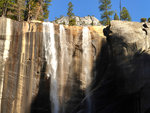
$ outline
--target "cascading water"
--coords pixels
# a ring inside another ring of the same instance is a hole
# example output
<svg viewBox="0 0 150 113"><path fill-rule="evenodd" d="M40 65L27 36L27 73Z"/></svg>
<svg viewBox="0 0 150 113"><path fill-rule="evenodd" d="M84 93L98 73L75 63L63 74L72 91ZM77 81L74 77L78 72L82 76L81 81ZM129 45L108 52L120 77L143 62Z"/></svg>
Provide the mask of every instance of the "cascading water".
<svg viewBox="0 0 150 113"><path fill-rule="evenodd" d="M82 63L83 61L82 66L82 79L84 82L82 83L82 87L83 89L88 88L86 87L90 84L91 80L91 67L90 69L91 63L91 59L90 61L91 57L91 52L90 54L91 48L91 38L90 33L88 27L83 27L83 31L82 34L83 32L82 36L83 34L82 39L82 51L83 49L82 58Z"/></svg>
<svg viewBox="0 0 150 113"><path fill-rule="evenodd" d="M82 51L83 49L82 57L82 71L81 78L82 84L82 88L85 89L85 95L87 99L87 109L88 107L87 113L90 113L91 111L91 100L89 96L88 97L89 91L89 86L92 80L91 73L91 56L92 58L91 53L91 37L90 32L88 28L89 27L83 27L82 36Z"/></svg>
<svg viewBox="0 0 150 113"><path fill-rule="evenodd" d="M50 87L50 97L51 105L52 113L58 113L59 111L59 106L58 93L57 89L58 91L57 78L57 64L58 66L57 57L57 53L55 45L54 29L54 27L53 23L49 23L48 21L48 23L44 22L43 25L43 43L45 46L45 57L47 61L48 70L47 71L47 76L51 78Z"/></svg>
<svg viewBox="0 0 150 113"><path fill-rule="evenodd" d="M7 59L9 54L10 44L12 32L11 31L11 20L9 19L7 19L6 28L6 37L4 45L3 61L6 62ZM2 93L3 89L3 87L4 83L3 85L4 81L4 74L1 75L0 84L0 113L1 111L1 105L2 99L2 95L3 91ZM6 67L3 67L3 73L5 68Z"/></svg>
<svg viewBox="0 0 150 113"><path fill-rule="evenodd" d="M65 72L69 72L69 67L71 62L71 58L69 57L68 48L65 29L63 25L60 25L59 28L60 33L59 34L59 41L60 50L58 51L56 50L55 43L55 39L54 34L55 36L54 29L54 25L51 23L44 22L43 25L43 43L45 50L45 56L47 63L47 68L48 66L47 72L47 76L51 78L50 91L50 97L52 113L57 113L62 112L60 113L65 113L65 92L64 88L66 87L67 83L67 79L68 73ZM92 59L91 51L91 36L88 27L83 27L82 36L82 51L83 49L82 58L82 64L81 81L82 82L81 87L85 92L87 102L87 106L88 110L87 113L90 113L91 109L91 100L89 96L88 97L89 90L88 86L89 86L92 80L91 73L91 64L92 66L91 57ZM59 54L60 55L57 60L57 54ZM59 70L57 68L58 66ZM59 66L58 64L59 62Z"/></svg>

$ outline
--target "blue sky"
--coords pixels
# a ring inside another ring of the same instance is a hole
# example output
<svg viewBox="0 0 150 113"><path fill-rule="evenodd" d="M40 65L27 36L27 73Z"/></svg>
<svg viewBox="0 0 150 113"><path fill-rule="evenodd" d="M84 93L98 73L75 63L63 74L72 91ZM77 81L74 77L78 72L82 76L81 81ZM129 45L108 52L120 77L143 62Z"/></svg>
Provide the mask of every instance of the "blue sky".
<svg viewBox="0 0 150 113"><path fill-rule="evenodd" d="M68 4L70 1L73 3L74 7L73 6L73 11L77 17L78 16L83 17L89 15L93 15L100 20L100 13L101 13L98 8L99 4L99 0L52 0L51 4L52 4L49 8L50 12L49 19L50 21L55 20L55 17L60 17L62 15L66 16L67 12ZM132 21L140 21L140 18L144 17L149 18L150 16L150 0L122 0L122 7L125 6L128 10L132 19ZM119 6L120 0L111 0L112 4L112 10L117 11L119 15Z"/></svg>

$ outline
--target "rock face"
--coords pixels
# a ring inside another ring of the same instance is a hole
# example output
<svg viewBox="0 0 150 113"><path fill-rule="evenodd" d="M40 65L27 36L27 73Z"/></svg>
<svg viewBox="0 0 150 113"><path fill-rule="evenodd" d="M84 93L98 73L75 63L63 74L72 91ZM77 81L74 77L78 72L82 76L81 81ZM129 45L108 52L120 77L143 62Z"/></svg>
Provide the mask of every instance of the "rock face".
<svg viewBox="0 0 150 113"><path fill-rule="evenodd" d="M38 23L17 22L4 18L0 18L0 59L1 63L0 68L0 112L3 113L150 113L150 41L149 28L150 24L120 21L112 21L110 26L106 28L99 26L66 26L46 22L42 23L38 22Z"/></svg>
<svg viewBox="0 0 150 113"><path fill-rule="evenodd" d="M1 45L0 43L1 51L1 62L0 92L0 99L1 113L27 113L30 111L30 107L33 97L37 96L38 90L37 86L39 84L41 68L43 64L43 61L42 61L44 57L42 52L42 32L40 32L42 28L43 27L38 25L40 24L29 23L23 22L25 23L21 23L4 18L0 18L0 39Z"/></svg>
<svg viewBox="0 0 150 113"><path fill-rule="evenodd" d="M105 30L104 28L104 33L107 37L107 45L108 46L104 47L104 52L102 48L101 56L101 60L98 61L96 65L97 75L96 73L95 85L93 85L91 93L91 97L93 100L92 113L149 113L150 111L150 61L150 51L149 47L150 41L150 34L149 36L150 31L149 24L138 23L134 22L116 21L112 21L110 26L108 26ZM84 111L87 109L81 109L77 111Z"/></svg>
<svg viewBox="0 0 150 113"><path fill-rule="evenodd" d="M72 18L76 20L76 25L79 26L100 26L101 25L99 20L93 16L87 16L83 17L73 16ZM69 17L62 17L58 19L53 22L59 24L69 25Z"/></svg>
<svg viewBox="0 0 150 113"><path fill-rule="evenodd" d="M9 19L4 18L0 18L0 48L1 53L0 58L1 63L0 72L1 77L0 78L0 112L3 113L69 113L75 110L84 97L88 95L89 91L88 87L91 83L94 77L93 71L93 67L102 47L106 42L105 38L103 34L103 26L93 27L65 26L48 23L35 23L19 22L13 21ZM90 103L90 97L87 103Z"/></svg>

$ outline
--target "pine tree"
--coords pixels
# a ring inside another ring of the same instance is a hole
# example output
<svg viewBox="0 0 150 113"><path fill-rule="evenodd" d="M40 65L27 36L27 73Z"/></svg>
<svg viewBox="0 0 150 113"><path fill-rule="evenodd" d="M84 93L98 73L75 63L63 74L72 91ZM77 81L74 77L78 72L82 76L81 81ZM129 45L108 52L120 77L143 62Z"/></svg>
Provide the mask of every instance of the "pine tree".
<svg viewBox="0 0 150 113"><path fill-rule="evenodd" d="M131 21L131 19L130 15L128 11L125 7L123 7L121 13L121 20Z"/></svg>
<svg viewBox="0 0 150 113"><path fill-rule="evenodd" d="M72 12L73 10L73 6L72 2L69 2L68 5L68 10L67 14L69 18L69 25L74 26L72 25L76 25L76 20L71 16L74 16L74 13Z"/></svg>
<svg viewBox="0 0 150 113"><path fill-rule="evenodd" d="M101 17L102 21L101 20L102 24L107 25L110 23L111 18L110 17L113 13L113 11L110 11L112 5L111 4L111 0L99 0L100 4L99 8L102 13Z"/></svg>
<svg viewBox="0 0 150 113"><path fill-rule="evenodd" d="M28 20L32 20L34 19L44 21L46 19L48 19L49 13L48 7L49 7L51 0L0 0L0 16L2 16L2 15L9 18L20 21L26 20L30 21Z"/></svg>
<svg viewBox="0 0 150 113"><path fill-rule="evenodd" d="M44 0L41 13L42 18L38 18L40 19L36 18L39 20L43 20L48 19L49 15L49 11L48 8L51 4L50 5L51 0Z"/></svg>
<svg viewBox="0 0 150 113"><path fill-rule="evenodd" d="M50 4L51 0L26 0L27 5L26 6L25 16L25 20L29 21L30 20L39 20L43 21L48 18L49 14L49 12L48 8Z"/></svg>
<svg viewBox="0 0 150 113"><path fill-rule="evenodd" d="M118 17L117 13L115 13L114 18L114 20L119 20L119 15Z"/></svg>
<svg viewBox="0 0 150 113"><path fill-rule="evenodd" d="M14 19L16 19L16 15L13 14L16 12L16 7L17 5L15 0L1 0L0 3L0 16L3 16L8 17Z"/></svg>
<svg viewBox="0 0 150 113"><path fill-rule="evenodd" d="M72 2L69 2L68 5L68 13L67 14L69 18L75 15L74 14L72 11L73 11L73 6Z"/></svg>
<svg viewBox="0 0 150 113"><path fill-rule="evenodd" d="M24 19L25 6L25 2L27 1L23 0L17 0L16 3L17 1L16 5L17 3L16 10L17 20L19 21L23 21Z"/></svg>

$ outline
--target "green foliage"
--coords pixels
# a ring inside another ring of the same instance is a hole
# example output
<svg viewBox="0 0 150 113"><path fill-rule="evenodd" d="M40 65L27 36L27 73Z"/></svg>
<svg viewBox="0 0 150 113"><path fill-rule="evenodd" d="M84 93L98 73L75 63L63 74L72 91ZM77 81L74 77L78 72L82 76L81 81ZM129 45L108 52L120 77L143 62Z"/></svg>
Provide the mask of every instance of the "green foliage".
<svg viewBox="0 0 150 113"><path fill-rule="evenodd" d="M76 20L74 18L70 18L69 21L69 25L72 26L76 25Z"/></svg>
<svg viewBox="0 0 150 113"><path fill-rule="evenodd" d="M30 20L34 19L39 20L44 20L48 18L49 14L48 7L50 4L51 0L1 0L0 3L0 16L2 16L2 15L9 18L21 21L24 20Z"/></svg>
<svg viewBox="0 0 150 113"><path fill-rule="evenodd" d="M123 7L121 12L120 15L121 13L121 18L119 19L127 21L131 21L131 17L128 11L125 7Z"/></svg>
<svg viewBox="0 0 150 113"><path fill-rule="evenodd" d="M150 18L148 18L148 22L150 23Z"/></svg>
<svg viewBox="0 0 150 113"><path fill-rule="evenodd" d="M34 20L32 19L38 20L45 21L43 20L48 19L49 13L48 6L52 5L50 4L51 0L27 0L27 4L26 7L27 5L25 13L26 19L24 20Z"/></svg>
<svg viewBox="0 0 150 113"><path fill-rule="evenodd" d="M114 20L119 20L119 15L118 17L117 13L115 13L114 18Z"/></svg>
<svg viewBox="0 0 150 113"><path fill-rule="evenodd" d="M41 14L42 18L39 20L45 21L43 20L48 19L49 16L49 12L48 8L51 4L50 5L51 0L44 0L43 3ZM42 11L43 11L43 12L42 13Z"/></svg>
<svg viewBox="0 0 150 113"><path fill-rule="evenodd" d="M67 14L69 18L75 15L74 14L72 11L73 11L73 6L72 2L69 2L68 5L68 10Z"/></svg>
<svg viewBox="0 0 150 113"><path fill-rule="evenodd" d="M105 25L109 25L111 19L110 16L113 15L113 11L110 11L112 5L111 4L111 0L99 0L100 4L99 9L102 13L101 16L102 21L100 22Z"/></svg>
<svg viewBox="0 0 150 113"><path fill-rule="evenodd" d="M0 3L0 16L3 16L8 17L14 19L16 19L16 15L13 14L16 14L17 8L17 4L15 0L1 0Z"/></svg>
<svg viewBox="0 0 150 113"><path fill-rule="evenodd" d="M141 18L140 21L142 22L146 22L148 20L145 18Z"/></svg>

